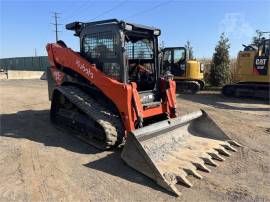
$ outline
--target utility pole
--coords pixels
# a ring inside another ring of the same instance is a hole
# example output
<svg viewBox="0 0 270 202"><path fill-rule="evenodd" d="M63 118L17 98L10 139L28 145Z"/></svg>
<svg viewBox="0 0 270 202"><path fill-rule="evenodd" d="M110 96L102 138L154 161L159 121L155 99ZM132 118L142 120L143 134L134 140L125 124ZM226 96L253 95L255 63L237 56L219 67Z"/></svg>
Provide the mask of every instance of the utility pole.
<svg viewBox="0 0 270 202"><path fill-rule="evenodd" d="M35 58L37 55L37 49L35 47Z"/></svg>
<svg viewBox="0 0 270 202"><path fill-rule="evenodd" d="M56 40L57 43L58 39L58 32L61 32L58 30L58 26L62 24L59 24L58 21L59 17L60 19L59 15L62 13L53 12L54 23L50 23L53 24L55 27L55 31L54 29Z"/></svg>

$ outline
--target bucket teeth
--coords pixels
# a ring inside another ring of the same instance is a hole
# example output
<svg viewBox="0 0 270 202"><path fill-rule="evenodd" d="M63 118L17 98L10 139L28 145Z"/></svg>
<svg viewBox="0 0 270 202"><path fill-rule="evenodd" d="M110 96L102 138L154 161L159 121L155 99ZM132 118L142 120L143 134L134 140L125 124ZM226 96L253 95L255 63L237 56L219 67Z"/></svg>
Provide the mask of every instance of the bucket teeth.
<svg viewBox="0 0 270 202"><path fill-rule="evenodd" d="M206 164L217 167L218 165L216 162L211 159L211 157L202 157L203 160Z"/></svg>
<svg viewBox="0 0 270 202"><path fill-rule="evenodd" d="M217 151L221 154L228 157L232 155L223 148L219 148L215 150Z"/></svg>
<svg viewBox="0 0 270 202"><path fill-rule="evenodd" d="M214 151L208 152L208 154L214 159L220 161L224 161L225 159L218 154L218 152Z"/></svg>
<svg viewBox="0 0 270 202"><path fill-rule="evenodd" d="M234 146L241 147L242 147L242 145L233 140L227 140L228 143Z"/></svg>
<svg viewBox="0 0 270 202"><path fill-rule="evenodd" d="M205 172L210 173L211 171L209 168L204 165L204 163L199 162L195 162L193 163L197 168L198 169Z"/></svg>
<svg viewBox="0 0 270 202"><path fill-rule="evenodd" d="M169 161L170 163L166 162L170 165L172 165L169 167L173 169L177 172L181 171L180 172L182 173L183 171L187 173L185 174L192 175L198 179L202 179L202 176L197 173L197 168L193 163L192 165L191 159L183 159L176 156L172 154L169 154L171 160Z"/></svg>
<svg viewBox="0 0 270 202"><path fill-rule="evenodd" d="M187 174L182 170L172 170L170 168L166 169L167 171L168 172L164 172L163 176L164 176L166 180L167 180L172 184L177 184L175 183L179 182L190 188L191 187L193 186L191 182L186 178Z"/></svg>
<svg viewBox="0 0 270 202"><path fill-rule="evenodd" d="M184 158L184 156L180 157L176 157L177 159L181 159L187 162L189 162L193 165L194 165L195 168L193 170L195 171L196 169L209 173L211 170L205 166L204 162L205 162L203 157L198 157L194 155L188 154L190 155L186 155Z"/></svg>
<svg viewBox="0 0 270 202"><path fill-rule="evenodd" d="M194 169L184 169L184 171L186 171L189 175L193 175L195 177L199 179L202 179L202 176Z"/></svg>
<svg viewBox="0 0 270 202"><path fill-rule="evenodd" d="M178 182L180 182L190 188L191 187L193 186L191 182L188 180L187 180L185 176L176 176Z"/></svg>
<svg viewBox="0 0 270 202"><path fill-rule="evenodd" d="M228 143L224 144L221 144L221 146L222 146L226 149L234 152L238 152L236 151L238 150L233 147Z"/></svg>
<svg viewBox="0 0 270 202"><path fill-rule="evenodd" d="M177 182L176 175L170 172L165 172L163 175L165 179L169 182L171 183L169 184L176 184Z"/></svg>
<svg viewBox="0 0 270 202"><path fill-rule="evenodd" d="M240 144L230 139L206 113L201 111L173 119L164 121L131 131L128 136L124 149L122 153L122 157L127 164L154 180L161 186L179 196L180 194L175 184L180 183L188 187L192 187L192 183L188 180L188 176L192 175L194 178L203 179L198 170L210 173L211 171L209 166L219 166L216 160L220 161L224 161L226 156L231 156L231 151L236 152L235 147L241 147Z"/></svg>

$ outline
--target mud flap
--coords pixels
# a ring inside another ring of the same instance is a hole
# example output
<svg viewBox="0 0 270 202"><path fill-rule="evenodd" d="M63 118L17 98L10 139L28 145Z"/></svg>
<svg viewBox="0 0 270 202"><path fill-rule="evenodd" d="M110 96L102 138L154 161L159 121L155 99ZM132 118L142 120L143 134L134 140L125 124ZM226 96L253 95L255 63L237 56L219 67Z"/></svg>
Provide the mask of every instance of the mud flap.
<svg viewBox="0 0 270 202"><path fill-rule="evenodd" d="M128 135L127 141L122 153L121 157L128 165L157 182L157 184L179 196L182 193L175 187L176 183L180 182L188 187L192 186L191 182L187 179L187 175L192 175L200 180L203 177L196 171L199 170L206 172L210 172L210 170L205 164L215 166L219 165L213 160L223 161L225 156L230 156L228 150L235 151L237 150L231 146L240 146L239 144L229 138L207 114L206 112L201 110L173 119L168 120L157 123L135 130Z"/></svg>

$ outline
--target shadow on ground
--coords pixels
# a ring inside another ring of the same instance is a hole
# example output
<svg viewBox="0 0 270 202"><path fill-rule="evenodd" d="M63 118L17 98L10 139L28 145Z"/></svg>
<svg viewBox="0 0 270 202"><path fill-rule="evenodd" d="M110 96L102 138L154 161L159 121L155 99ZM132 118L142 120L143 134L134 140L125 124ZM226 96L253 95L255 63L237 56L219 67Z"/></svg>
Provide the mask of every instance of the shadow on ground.
<svg viewBox="0 0 270 202"><path fill-rule="evenodd" d="M24 138L33 141L41 143L47 146L57 147L61 147L70 151L85 154L94 154L98 152L98 150L84 143L78 139L68 134L70 133L58 130L52 125L49 119L49 110L39 110L41 111L33 110L27 110L25 111L20 111L16 113L10 114L1 114L1 126L0 130L1 134L0 135L13 138Z"/></svg>
<svg viewBox="0 0 270 202"><path fill-rule="evenodd" d="M176 196L174 194L157 185L156 183L147 177L138 172L127 165L125 163L121 158L120 155L120 151L118 151L111 154L104 158L99 159L95 161L93 161L87 164L85 164L86 167L107 173L127 180L131 182L143 185L159 191L163 192L172 196Z"/></svg>
<svg viewBox="0 0 270 202"><path fill-rule="evenodd" d="M88 144L85 143L68 133L68 131L60 131L50 122L49 117L49 110L42 110L38 111L30 110L25 111L20 111L16 113L10 114L4 114L0 115L1 121L0 136L4 137L17 138L22 138L44 144L45 146L60 147L73 152L84 154L93 154L100 153L101 151ZM89 163L84 166L101 171L127 180L136 183L167 193L167 191L161 188L154 182L138 172L134 170L125 164L122 160L120 156L122 150L115 150L114 152L105 157Z"/></svg>
<svg viewBox="0 0 270 202"><path fill-rule="evenodd" d="M205 92L201 92L193 95L187 94L178 94L177 96L178 98L194 102L195 103L199 103L201 104L213 106L220 109L242 110L245 111L266 111L264 112L270 111L270 106L269 108L263 107L252 107L248 106L248 104L269 105L269 101L265 100L261 100L242 98L231 98L223 96L223 95L211 92ZM230 103L235 104L239 105L238 106L234 106L230 105Z"/></svg>

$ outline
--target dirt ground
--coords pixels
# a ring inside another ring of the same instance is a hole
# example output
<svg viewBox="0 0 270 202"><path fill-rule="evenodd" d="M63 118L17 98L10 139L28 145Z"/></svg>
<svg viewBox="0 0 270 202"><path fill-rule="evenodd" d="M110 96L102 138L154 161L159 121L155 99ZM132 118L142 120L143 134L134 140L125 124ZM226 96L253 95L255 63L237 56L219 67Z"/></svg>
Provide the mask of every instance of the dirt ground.
<svg viewBox="0 0 270 202"><path fill-rule="evenodd" d="M210 173L199 172L205 177L201 180L190 177L190 181L195 185L191 188L186 188L181 185L177 186L183 195L177 198L158 186L151 180L124 164L120 157L120 151L111 151L101 152L70 135L55 128L49 121L49 110L50 104L48 100L46 81L34 80L1 80L0 84L1 106L0 105L1 121L0 152L0 201L156 201L270 201L270 106L267 102L244 99L237 99L225 98L217 92L204 91L196 95L178 95L178 107L182 114L201 108L206 110L224 130L229 136L245 146L228 158L217 167L208 167L213 171Z"/></svg>

